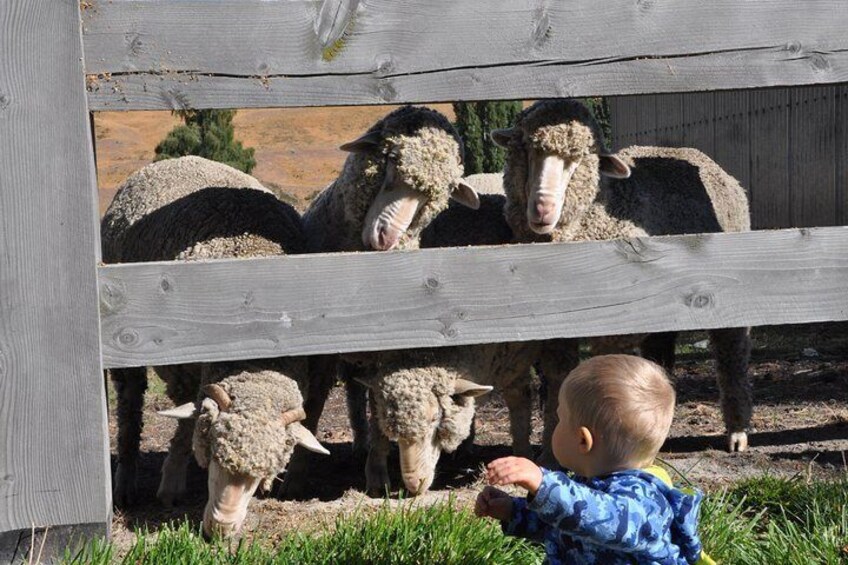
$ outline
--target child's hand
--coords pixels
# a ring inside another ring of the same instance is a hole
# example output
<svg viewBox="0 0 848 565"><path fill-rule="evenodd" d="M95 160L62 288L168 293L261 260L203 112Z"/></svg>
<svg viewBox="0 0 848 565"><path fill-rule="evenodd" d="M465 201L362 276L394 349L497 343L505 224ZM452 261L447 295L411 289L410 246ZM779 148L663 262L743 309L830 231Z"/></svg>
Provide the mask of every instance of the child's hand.
<svg viewBox="0 0 848 565"><path fill-rule="evenodd" d="M537 465L528 459L516 457L506 457L495 460L487 466L487 479L490 485L505 485L512 484L526 489L530 494L535 495L542 481L542 471Z"/></svg>
<svg viewBox="0 0 848 565"><path fill-rule="evenodd" d="M482 517L491 517L503 521L509 521L512 514L512 498L505 492L493 487L487 486L477 497L475 505L475 515Z"/></svg>

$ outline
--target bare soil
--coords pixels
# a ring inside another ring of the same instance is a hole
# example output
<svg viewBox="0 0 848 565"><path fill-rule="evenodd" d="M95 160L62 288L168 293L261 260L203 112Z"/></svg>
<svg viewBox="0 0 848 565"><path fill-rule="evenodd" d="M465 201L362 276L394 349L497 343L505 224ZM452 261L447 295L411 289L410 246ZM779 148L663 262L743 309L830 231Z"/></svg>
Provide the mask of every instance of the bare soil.
<svg viewBox="0 0 848 565"><path fill-rule="evenodd" d="M675 373L677 381L678 407L671 433L661 456L702 488L713 490L748 477L766 474L820 478L837 477L846 473L845 451L848 447L848 324L818 325L755 329L751 372L754 381L755 409L749 450L741 454L727 454L712 362L702 343L707 334L686 334ZM256 148L257 166L253 175L301 208L337 175L346 155L336 147L360 134L392 108L382 107L242 110L235 117L236 138ZM365 497L363 463L353 458L342 390L338 386L331 394L317 436L331 450L331 457L315 457L309 481L314 498L304 501L254 500L245 530L248 536L258 536L271 541L290 530L317 531L330 527L338 516L377 507L385 502ZM147 394L140 475L141 502L134 508L114 513L113 532L117 545L125 547L133 540L133 529L144 526L153 532L164 522L185 517L199 522L206 494L205 473L193 465L189 472L190 490L178 507L166 511L156 502L155 493L174 424L154 413L170 405L160 383L154 382ZM155 146L179 120L166 112L97 113L95 122L101 214L106 209L116 189L127 176L152 160ZM452 495L462 502L472 501L480 487L480 468L488 461L510 453L507 409L496 392L479 408L476 444L472 453L443 456L433 489L419 501L425 505ZM541 421L538 409L534 417L535 443L540 441ZM114 461L115 418L110 423ZM450 104L438 108L450 115ZM397 473L393 484L401 484Z"/></svg>
<svg viewBox="0 0 848 565"><path fill-rule="evenodd" d="M685 334L681 339L681 353L675 372L679 402L670 436L660 456L704 490L713 491L746 478L764 475L810 478L836 478L847 473L845 453L848 448L848 324L821 324L809 326L755 328L753 361L750 367L754 382L755 408L749 451L739 454L727 454L712 362L707 351L691 345L706 338L706 334ZM319 426L318 437L331 452L331 457L314 457L309 482L313 498L300 501L262 498L254 499L244 533L271 542L292 529L314 533L331 527L338 516L374 509L386 502L365 496L363 462L354 459L342 388L334 388ZM116 513L112 531L119 546L129 544L135 527L145 527L154 532L161 523L186 517L199 523L206 494L205 473L192 464L188 497L176 509L164 510L154 499L160 470L174 426L170 420L155 416L155 411L171 405L155 380L146 400L140 479L142 498L138 507ZM507 410L500 396L495 392L478 410L476 443L471 453L442 456L434 488L418 502L426 505L453 495L460 503L471 503L481 487L480 468L490 460L511 453ZM542 425L539 409L534 412L534 442L538 447ZM393 459L393 485L402 484ZM114 453L115 427L113 419L111 429Z"/></svg>

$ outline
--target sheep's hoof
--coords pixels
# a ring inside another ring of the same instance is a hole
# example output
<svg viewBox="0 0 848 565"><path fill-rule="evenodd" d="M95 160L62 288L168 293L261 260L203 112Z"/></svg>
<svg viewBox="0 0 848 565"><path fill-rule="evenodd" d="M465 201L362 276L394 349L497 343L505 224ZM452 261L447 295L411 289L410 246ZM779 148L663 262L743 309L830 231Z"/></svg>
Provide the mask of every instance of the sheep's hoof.
<svg viewBox="0 0 848 565"><path fill-rule="evenodd" d="M119 463L115 473L113 493L113 504L118 508L125 508L133 506L137 503L138 495L136 480L136 467Z"/></svg>
<svg viewBox="0 0 848 565"><path fill-rule="evenodd" d="M728 435L728 439L729 443L728 447L730 452L744 452L748 446L748 442L747 433L743 431L739 432L733 432Z"/></svg>

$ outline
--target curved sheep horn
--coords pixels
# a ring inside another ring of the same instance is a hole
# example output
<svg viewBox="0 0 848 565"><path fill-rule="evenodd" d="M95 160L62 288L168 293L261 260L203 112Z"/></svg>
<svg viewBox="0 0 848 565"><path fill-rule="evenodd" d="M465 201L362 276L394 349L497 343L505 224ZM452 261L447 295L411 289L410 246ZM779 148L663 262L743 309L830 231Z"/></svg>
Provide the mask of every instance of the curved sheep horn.
<svg viewBox="0 0 848 565"><path fill-rule="evenodd" d="M491 137L494 143L499 146L507 148L514 131L514 128L506 128L504 129L498 129L491 131Z"/></svg>
<svg viewBox="0 0 848 565"><path fill-rule="evenodd" d="M382 133L379 131L373 131L367 133L355 140L344 144L340 146L341 150L346 152L359 153L369 152L379 145L382 141Z"/></svg>
<svg viewBox="0 0 848 565"><path fill-rule="evenodd" d="M232 403L231 399L224 389L217 384L207 384L202 389L204 394L211 399L216 402L219 408L222 412L227 412Z"/></svg>
<svg viewBox="0 0 848 565"><path fill-rule="evenodd" d="M287 426L290 424L303 420L307 417L303 408L295 408L284 412L281 417L283 425Z"/></svg>
<svg viewBox="0 0 848 565"><path fill-rule="evenodd" d="M457 395L469 397L475 397L483 395L493 390L492 386L479 385L479 384L463 379L455 379L453 395Z"/></svg>
<svg viewBox="0 0 848 565"><path fill-rule="evenodd" d="M157 414L166 417L177 419L188 419L193 417L196 412L196 406L194 402L190 402L171 409L158 411Z"/></svg>
<svg viewBox="0 0 848 565"><path fill-rule="evenodd" d="M293 434L298 444L308 450L326 455L330 455L330 452L318 442L317 438L305 427L301 424L296 422L288 428Z"/></svg>

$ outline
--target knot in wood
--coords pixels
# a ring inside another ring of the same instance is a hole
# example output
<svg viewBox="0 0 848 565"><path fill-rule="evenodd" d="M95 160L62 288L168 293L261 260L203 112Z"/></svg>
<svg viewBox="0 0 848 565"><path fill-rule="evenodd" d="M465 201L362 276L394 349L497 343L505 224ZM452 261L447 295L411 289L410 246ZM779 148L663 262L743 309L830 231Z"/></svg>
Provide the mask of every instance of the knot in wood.
<svg viewBox="0 0 848 565"><path fill-rule="evenodd" d="M143 43L140 34L135 32L130 32L125 34L125 39L127 46L129 54L133 56L139 56L142 52Z"/></svg>
<svg viewBox="0 0 848 565"><path fill-rule="evenodd" d="M424 285L426 290L431 293L438 289L440 284L437 278L433 277L428 277L425 281Z"/></svg>
<svg viewBox="0 0 848 565"><path fill-rule="evenodd" d="M711 308L714 304L714 294L695 291L685 297L684 302L690 308L698 309Z"/></svg>
<svg viewBox="0 0 848 565"><path fill-rule="evenodd" d="M2 379L6 376L7 372L7 362L5 354L1 349L0 351L0 379Z"/></svg>
<svg viewBox="0 0 848 565"><path fill-rule="evenodd" d="M797 54L801 52L802 46L800 42L790 42L786 44L785 49L787 51L791 54Z"/></svg>
<svg viewBox="0 0 848 565"><path fill-rule="evenodd" d="M391 102L395 101L397 97L397 93L390 80L388 79L378 79L377 88L377 94L379 98L385 102Z"/></svg>
<svg viewBox="0 0 848 565"><path fill-rule="evenodd" d="M11 100L10 96L4 93L0 92L0 111L6 110L10 105L11 104Z"/></svg>
<svg viewBox="0 0 848 565"><path fill-rule="evenodd" d="M809 56L809 60L811 65L815 71L826 71L830 69L830 64L827 58L824 54L820 53L813 53Z"/></svg>
<svg viewBox="0 0 848 565"><path fill-rule="evenodd" d="M393 73L396 67L394 60L391 54L379 54L375 59L375 70L374 72L377 77L384 77Z"/></svg>
<svg viewBox="0 0 848 565"><path fill-rule="evenodd" d="M122 281L105 279L100 284L99 302L102 315L107 315L121 310L126 304L125 288Z"/></svg>
<svg viewBox="0 0 848 565"><path fill-rule="evenodd" d="M117 336L117 340L122 346L127 347L131 347L137 344L139 340L138 333L134 330L130 328L125 328L120 330Z"/></svg>
<svg viewBox="0 0 848 565"><path fill-rule="evenodd" d="M173 286L167 276L163 276L160 281L160 286L161 290L165 293L167 293L173 290Z"/></svg>
<svg viewBox="0 0 848 565"><path fill-rule="evenodd" d="M458 333L459 333L457 329L453 327L446 327L442 332L445 337L449 339L453 339L457 337Z"/></svg>

